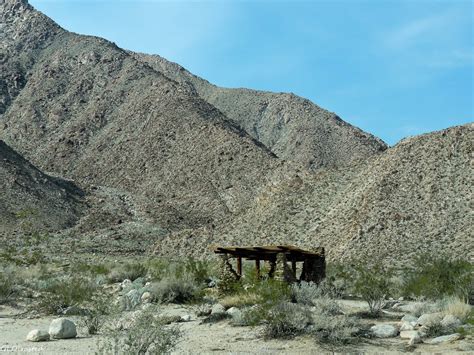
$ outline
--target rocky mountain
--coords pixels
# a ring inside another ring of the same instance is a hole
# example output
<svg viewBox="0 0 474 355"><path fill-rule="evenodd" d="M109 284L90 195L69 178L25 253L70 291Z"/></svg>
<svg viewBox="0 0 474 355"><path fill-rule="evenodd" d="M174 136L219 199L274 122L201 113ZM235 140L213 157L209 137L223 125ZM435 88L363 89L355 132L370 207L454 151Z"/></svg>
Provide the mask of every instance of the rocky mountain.
<svg viewBox="0 0 474 355"><path fill-rule="evenodd" d="M366 158L387 148L386 144L379 139L355 127L340 119L337 115L326 110L305 99L292 94L284 93L275 93L246 89L231 89L218 87L201 78L194 75L179 65L157 55L135 54L136 57L144 61L160 72L195 91L203 98L222 112L231 120L247 132L255 139L262 143L281 159L296 161L313 170L323 167L340 166L362 159Z"/></svg>
<svg viewBox="0 0 474 355"><path fill-rule="evenodd" d="M72 226L76 223L86 207L83 201L84 193L72 183L43 173L9 147L2 140L0 142L0 234L25 233L32 231L58 231Z"/></svg>
<svg viewBox="0 0 474 355"><path fill-rule="evenodd" d="M34 228L57 230L57 248L70 252L69 241L78 241L73 251L115 253L145 253L155 248L158 254L207 256L211 245L292 243L309 248L324 245L332 259L347 259L367 255L405 260L420 251L434 250L441 245L453 254L467 255L472 243L471 215L473 127L469 125L408 139L388 149L382 141L346 123L335 115L306 100L290 94L219 88L160 57L128 52L103 39L70 33L30 6L26 0L0 0L0 137L22 157L3 144L1 149L7 160L1 162L0 229L19 230L15 213L38 206ZM42 170L52 173L46 174L33 167L27 160Z"/></svg>
<svg viewBox="0 0 474 355"><path fill-rule="evenodd" d="M261 191L252 207L229 223L215 230L204 228L197 231L183 231L158 243L156 250L157 254L166 253L169 249L206 251L210 245L294 244L305 247L325 246L331 260L347 260L365 257L400 263L408 262L421 253L448 254L453 256L474 257L474 221L472 217L474 189L473 161L474 143L474 123L403 140L383 154L370 158L361 164L341 169L326 169L314 174L300 172L277 184L271 184Z"/></svg>

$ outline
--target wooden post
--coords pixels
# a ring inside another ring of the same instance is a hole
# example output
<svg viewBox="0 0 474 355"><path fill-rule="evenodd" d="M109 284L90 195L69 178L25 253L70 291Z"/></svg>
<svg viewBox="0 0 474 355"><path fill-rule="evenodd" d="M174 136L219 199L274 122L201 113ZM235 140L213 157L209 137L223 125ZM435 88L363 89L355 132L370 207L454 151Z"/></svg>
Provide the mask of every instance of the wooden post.
<svg viewBox="0 0 474 355"><path fill-rule="evenodd" d="M297 267L296 260L293 259L292 262L292 268L293 276L296 278Z"/></svg>
<svg viewBox="0 0 474 355"><path fill-rule="evenodd" d="M260 277L260 260L258 259L255 260L256 275L259 280Z"/></svg>
<svg viewBox="0 0 474 355"><path fill-rule="evenodd" d="M242 276L242 257L239 256L237 259L237 272L240 277Z"/></svg>

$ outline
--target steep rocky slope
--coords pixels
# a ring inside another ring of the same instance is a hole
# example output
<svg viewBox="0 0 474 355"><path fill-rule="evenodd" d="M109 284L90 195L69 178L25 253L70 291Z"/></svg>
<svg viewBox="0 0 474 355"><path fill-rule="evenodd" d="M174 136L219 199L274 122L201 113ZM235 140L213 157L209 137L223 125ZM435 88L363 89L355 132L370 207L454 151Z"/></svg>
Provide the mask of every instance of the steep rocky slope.
<svg viewBox="0 0 474 355"><path fill-rule="evenodd" d="M136 57L148 63L154 68L187 87L194 90L203 98L221 111L230 119L267 147L280 158L299 162L312 169L344 165L357 160L364 159L387 148L383 141L343 121L336 115L316 105L310 101L292 94L284 93L275 93L246 89L231 89L218 87L192 74L177 64L168 61L157 55L135 54Z"/></svg>
<svg viewBox="0 0 474 355"><path fill-rule="evenodd" d="M85 208L83 201L83 192L72 183L61 179L44 174L10 148L1 140L0 143L0 235L5 234L18 233L34 231L57 231L74 225Z"/></svg>
<svg viewBox="0 0 474 355"><path fill-rule="evenodd" d="M257 198L254 206L228 224L216 230L205 228L198 231L183 231L157 245L156 253L167 252L168 248L205 251L211 244L237 245L285 243L292 243L306 247L325 246L331 259L342 260L364 257L399 263L409 262L414 256L424 252L447 253L453 256L474 257L474 221L472 216L474 191L473 161L474 125L470 124L403 140L385 153L349 169L334 169L322 171L316 174L296 174L286 181L268 186Z"/></svg>

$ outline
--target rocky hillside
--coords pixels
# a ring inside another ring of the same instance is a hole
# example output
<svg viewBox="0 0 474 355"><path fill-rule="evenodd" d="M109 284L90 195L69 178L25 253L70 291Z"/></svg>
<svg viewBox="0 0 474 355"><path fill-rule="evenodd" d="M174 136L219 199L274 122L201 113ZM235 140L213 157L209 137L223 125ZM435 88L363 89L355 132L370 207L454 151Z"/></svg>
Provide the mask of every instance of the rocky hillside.
<svg viewBox="0 0 474 355"><path fill-rule="evenodd" d="M467 255L472 249L472 158L473 126L468 125L405 140L389 149L378 139L346 123L335 115L295 95L216 87L161 57L130 53L103 39L69 33L30 6L26 0L0 0L0 137L26 160L2 143L0 218L0 231L21 230L18 212L38 209L32 228L56 230L63 229L55 240L59 244L55 250L115 253L145 253L155 247L157 254L209 256L209 246L216 244L243 244L292 243L305 247L325 246L331 258L340 260L369 255L388 260L408 261L415 253L443 248L453 255ZM77 182L82 190L58 178L52 178L33 167L27 160L42 170ZM72 240L80 242L72 250L68 243Z"/></svg>
<svg viewBox="0 0 474 355"><path fill-rule="evenodd" d="M84 210L83 192L72 183L61 179L44 174L1 141L0 142L0 235L36 231L57 231L74 225Z"/></svg>
<svg viewBox="0 0 474 355"><path fill-rule="evenodd" d="M231 89L218 87L192 74L177 64L168 61L157 55L134 54L139 58L167 76L195 91L203 98L222 112L230 119L256 139L261 142L280 158L301 163L312 170L323 167L341 166L360 159L364 159L387 148L386 144L379 139L341 120L337 115L326 110L305 99L292 94L266 92L247 89Z"/></svg>
<svg viewBox="0 0 474 355"><path fill-rule="evenodd" d="M296 174L286 181L270 185L259 194L253 207L217 230L184 231L157 245L156 253L166 252L169 248L204 251L212 244L239 245L288 243L306 247L325 246L332 260L342 260L366 257L400 263L408 262L422 252L447 253L454 256L474 257L474 221L472 217L472 199L474 191L473 161L474 143L474 124L469 124L404 140L384 153L349 169L334 169L321 171L316 174ZM205 246L199 243L206 239Z"/></svg>

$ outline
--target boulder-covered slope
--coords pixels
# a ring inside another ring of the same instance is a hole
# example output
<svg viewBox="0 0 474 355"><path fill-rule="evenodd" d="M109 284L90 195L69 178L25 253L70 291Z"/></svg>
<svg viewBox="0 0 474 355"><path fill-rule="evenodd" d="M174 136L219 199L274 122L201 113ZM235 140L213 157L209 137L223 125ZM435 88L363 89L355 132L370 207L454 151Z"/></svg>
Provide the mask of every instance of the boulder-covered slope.
<svg viewBox="0 0 474 355"><path fill-rule="evenodd" d="M27 233L34 231L58 231L73 226L85 209L83 201L83 192L71 182L45 174L39 170L0 140L0 234Z"/></svg>
<svg viewBox="0 0 474 355"><path fill-rule="evenodd" d="M255 204L248 210L217 230L206 228L195 231L184 231L157 244L156 252L160 254L170 249L209 251L208 245L229 245L294 244L308 248L324 246L332 260L345 260L363 257L399 263L408 262L421 253L447 254L456 257L474 257L474 220L472 216L474 191L473 159L474 147L474 124L470 124L406 139L384 153L351 168L321 170L317 174L297 173L277 184L270 184L257 196ZM203 239L206 245L199 245Z"/></svg>
<svg viewBox="0 0 474 355"><path fill-rule="evenodd" d="M241 88L237 89L223 88L212 84L205 80L194 75L179 65L157 55L135 54L136 57L144 61L160 72L195 91L208 102L224 113L231 120L267 147L280 158L298 162L313 170L317 168L339 166L369 157L386 149L386 144L378 138L355 127L340 119L337 115L322 108L308 100L289 93L275 93Z"/></svg>

